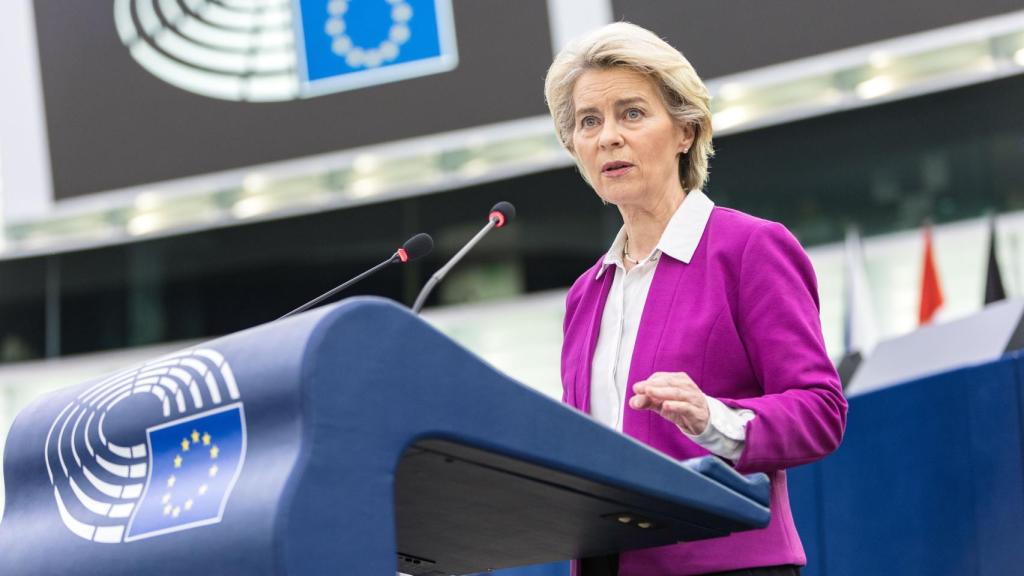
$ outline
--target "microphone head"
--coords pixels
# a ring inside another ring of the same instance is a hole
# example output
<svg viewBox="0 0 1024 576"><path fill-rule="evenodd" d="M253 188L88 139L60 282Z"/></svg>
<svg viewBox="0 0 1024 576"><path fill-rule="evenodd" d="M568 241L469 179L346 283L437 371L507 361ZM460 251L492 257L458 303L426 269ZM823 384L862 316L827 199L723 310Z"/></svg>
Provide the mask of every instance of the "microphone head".
<svg viewBox="0 0 1024 576"><path fill-rule="evenodd" d="M504 226L509 221L515 217L516 213L515 207L510 203L506 201L500 201L490 210L489 219L497 221L495 227L499 228Z"/></svg>
<svg viewBox="0 0 1024 576"><path fill-rule="evenodd" d="M434 244L431 235L424 233L420 233L408 239L398 251L399 257L403 263L415 260L427 255L432 251Z"/></svg>

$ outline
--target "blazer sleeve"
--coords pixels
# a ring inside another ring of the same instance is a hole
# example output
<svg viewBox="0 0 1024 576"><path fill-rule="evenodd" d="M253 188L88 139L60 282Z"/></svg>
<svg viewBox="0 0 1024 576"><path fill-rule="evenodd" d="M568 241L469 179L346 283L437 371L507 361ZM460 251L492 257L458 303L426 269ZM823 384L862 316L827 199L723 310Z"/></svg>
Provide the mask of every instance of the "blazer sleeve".
<svg viewBox="0 0 1024 576"><path fill-rule="evenodd" d="M757 416L747 424L745 446L735 466L741 473L768 472L812 462L829 454L839 446L845 429L847 406L835 368L827 355L821 330L816 279L810 260L796 239L780 224L764 221L751 235L743 251L737 290L737 326L755 376L762 386L763 396L743 399L720 399L729 407L751 409Z"/></svg>

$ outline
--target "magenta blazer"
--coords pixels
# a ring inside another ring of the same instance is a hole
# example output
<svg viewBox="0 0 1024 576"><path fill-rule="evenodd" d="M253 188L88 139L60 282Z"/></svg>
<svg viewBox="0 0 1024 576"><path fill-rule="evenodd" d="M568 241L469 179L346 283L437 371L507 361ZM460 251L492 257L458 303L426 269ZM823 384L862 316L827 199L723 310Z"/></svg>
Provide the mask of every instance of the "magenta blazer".
<svg viewBox="0 0 1024 576"><path fill-rule="evenodd" d="M622 432L678 460L709 454L658 414L628 407L633 384L658 371L687 372L706 394L719 399L730 407L752 409L757 416L746 426L746 444L736 469L743 473L766 472L771 480L771 521L768 527L720 538L623 553L620 558L620 576L681 576L774 565L807 564L789 507L785 469L818 460L835 450L843 438L847 407L836 372L826 352L820 325L816 278L810 261L796 239L782 225L716 206L689 264L661 255L645 305L630 368ZM563 402L589 414L591 367L604 306L615 274L596 277L604 257L576 281L567 296L562 363Z"/></svg>

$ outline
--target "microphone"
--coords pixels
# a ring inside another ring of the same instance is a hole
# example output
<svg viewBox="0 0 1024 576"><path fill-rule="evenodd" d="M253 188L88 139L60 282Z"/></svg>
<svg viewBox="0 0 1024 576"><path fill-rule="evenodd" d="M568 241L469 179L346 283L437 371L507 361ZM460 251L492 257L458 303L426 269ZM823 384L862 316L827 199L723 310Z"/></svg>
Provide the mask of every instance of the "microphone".
<svg viewBox="0 0 1024 576"><path fill-rule="evenodd" d="M382 269L394 263L405 263L416 260L430 253L433 248L433 241L430 235L423 233L419 233L406 241L394 254L384 261L370 269L325 293L282 316L278 320L283 319L310 309L358 282L376 273Z"/></svg>
<svg viewBox="0 0 1024 576"><path fill-rule="evenodd" d="M492 208L488 217L488 223L458 252L440 269L432 275L420 292L412 308L413 313L419 314L427 298L433 289L460 260L488 233L494 228L502 228L515 217L516 213L514 206L509 202L501 201Z"/></svg>

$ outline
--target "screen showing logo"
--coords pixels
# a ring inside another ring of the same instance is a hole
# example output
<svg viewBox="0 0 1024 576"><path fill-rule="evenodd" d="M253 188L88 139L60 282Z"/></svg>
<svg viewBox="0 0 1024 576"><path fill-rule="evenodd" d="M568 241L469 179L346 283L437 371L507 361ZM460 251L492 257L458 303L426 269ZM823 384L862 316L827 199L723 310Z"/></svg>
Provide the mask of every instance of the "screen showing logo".
<svg viewBox="0 0 1024 576"><path fill-rule="evenodd" d="M198 94L219 99L245 101L282 101L359 88L452 70L458 63L451 0L181 0L175 3L158 0L114 0L114 18L121 41L140 65L166 82Z"/></svg>
<svg viewBox="0 0 1024 576"><path fill-rule="evenodd" d="M303 84L308 93L336 91L450 70L457 64L451 23L450 5L432 0L330 0L326 3L322 0L299 0L296 4L300 10Z"/></svg>
<svg viewBox="0 0 1024 576"><path fill-rule="evenodd" d="M221 354L211 349L196 349L166 357L104 380L86 389L67 405L55 419L46 438L44 456L57 507L65 526L80 538L100 543L126 542L220 522L244 461L246 449L245 413L231 368Z"/></svg>

